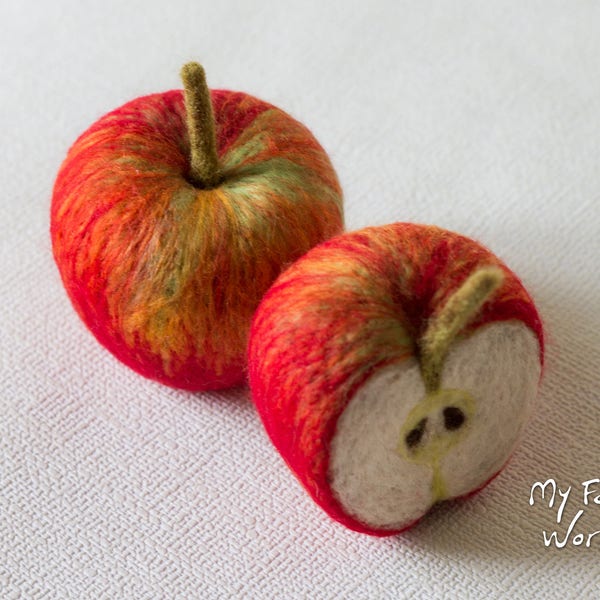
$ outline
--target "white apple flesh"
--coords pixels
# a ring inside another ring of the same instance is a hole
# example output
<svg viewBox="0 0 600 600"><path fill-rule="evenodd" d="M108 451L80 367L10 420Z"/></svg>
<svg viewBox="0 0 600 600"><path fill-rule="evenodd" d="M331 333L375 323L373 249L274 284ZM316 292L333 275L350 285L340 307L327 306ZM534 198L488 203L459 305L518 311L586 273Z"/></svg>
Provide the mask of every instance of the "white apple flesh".
<svg viewBox="0 0 600 600"><path fill-rule="evenodd" d="M357 391L338 420L332 443L329 470L332 488L347 513L373 528L394 530L404 528L424 515L438 501L462 496L479 488L502 469L518 442L533 407L540 375L539 344L535 334L519 320L489 323L473 331L471 335L455 341L444 360L439 391L427 395L419 361L414 357L376 372Z"/></svg>

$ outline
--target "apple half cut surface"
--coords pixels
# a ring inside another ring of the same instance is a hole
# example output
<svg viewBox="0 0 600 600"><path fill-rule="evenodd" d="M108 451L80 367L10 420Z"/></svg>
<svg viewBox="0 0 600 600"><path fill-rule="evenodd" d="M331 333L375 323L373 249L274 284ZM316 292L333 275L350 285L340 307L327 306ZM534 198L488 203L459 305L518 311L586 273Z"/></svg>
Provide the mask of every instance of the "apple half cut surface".
<svg viewBox="0 0 600 600"><path fill-rule="evenodd" d="M485 486L503 467L518 443L535 401L543 364L543 333L541 320L532 299L514 273L486 248L472 239L434 226L406 223L399 223L342 234L314 248L280 275L263 299L253 320L249 348L249 375L253 399L270 439L313 498L331 517L357 531L379 536L397 534L414 524L438 501L469 495Z"/></svg>

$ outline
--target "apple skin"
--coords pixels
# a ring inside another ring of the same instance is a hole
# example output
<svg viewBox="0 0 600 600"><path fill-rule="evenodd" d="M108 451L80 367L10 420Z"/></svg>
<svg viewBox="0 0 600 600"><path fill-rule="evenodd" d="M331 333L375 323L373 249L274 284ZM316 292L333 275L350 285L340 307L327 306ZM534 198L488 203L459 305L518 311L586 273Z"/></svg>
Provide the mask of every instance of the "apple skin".
<svg viewBox="0 0 600 600"><path fill-rule="evenodd" d="M429 319L436 314L469 273L481 265L498 265L505 276L501 286L459 335L467 339L486 325L507 322L524 324L536 339L534 360L543 365L544 348L542 322L531 298L516 275L486 248L472 239L434 226L409 223L396 223L343 234L315 247L280 275L263 299L253 319L248 352L249 375L252 397L268 435L288 465L311 496L332 518L353 530L376 536L394 535L414 525L426 512L395 528L373 526L350 514L332 488L331 445L341 416L351 401L376 374L414 359L417 352L415 343L423 334ZM500 468L457 497L466 497L485 487L498 473Z"/></svg>
<svg viewBox="0 0 600 600"><path fill-rule="evenodd" d="M51 210L51 235L54 257L73 306L100 343L136 372L168 385L189 390L220 389L245 382L245 352L251 318L259 300L282 269L319 242L343 231L342 192L329 158L308 129L281 110L248 94L223 90L209 91L215 120L216 145L223 181L214 189L197 189L188 178L190 147L183 90L175 90L138 98L102 117L77 139L60 168L54 187Z"/></svg>

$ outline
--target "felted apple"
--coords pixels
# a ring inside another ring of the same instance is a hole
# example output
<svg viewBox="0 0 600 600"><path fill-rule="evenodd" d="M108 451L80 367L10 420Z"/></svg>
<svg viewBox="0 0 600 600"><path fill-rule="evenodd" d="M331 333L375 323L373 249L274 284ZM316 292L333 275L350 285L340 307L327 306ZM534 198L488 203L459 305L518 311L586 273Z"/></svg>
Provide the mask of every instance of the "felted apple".
<svg viewBox="0 0 600 600"><path fill-rule="evenodd" d="M207 89L203 67L191 62L182 69L184 88L137 98L99 119L72 145L55 181L51 211L51 234L54 256L73 306L97 339L122 361L145 376L179 388L197 390L228 387L244 381L247 338L251 317L261 297L282 269L313 246L343 230L342 196L338 180L326 153L306 127L276 107L244 93Z"/></svg>
<svg viewBox="0 0 600 600"><path fill-rule="evenodd" d="M438 227L404 222L343 234L315 247L280 275L263 299L254 317L249 344L249 374L252 396L270 439L313 498L330 516L354 530L380 536L399 533L419 520L435 502L464 496L482 488L502 469L515 448L534 403L543 360L543 330L533 301L515 274L479 242Z"/></svg>

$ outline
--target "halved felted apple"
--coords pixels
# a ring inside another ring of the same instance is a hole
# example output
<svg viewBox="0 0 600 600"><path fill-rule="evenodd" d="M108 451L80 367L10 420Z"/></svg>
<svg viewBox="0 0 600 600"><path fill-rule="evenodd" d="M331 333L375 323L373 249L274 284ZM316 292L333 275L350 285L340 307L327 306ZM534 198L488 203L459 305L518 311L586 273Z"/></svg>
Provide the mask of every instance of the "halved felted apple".
<svg viewBox="0 0 600 600"><path fill-rule="evenodd" d="M374 535L395 535L418 521L435 503L479 491L503 468L518 442L534 404L543 361L543 333L540 317L529 294L515 274L485 247L471 239L435 226L399 223L343 234L317 246L280 275L260 304L253 321L248 354L252 396L267 432L277 449L316 502L333 518L353 529Z"/></svg>

